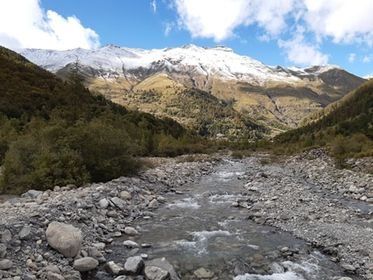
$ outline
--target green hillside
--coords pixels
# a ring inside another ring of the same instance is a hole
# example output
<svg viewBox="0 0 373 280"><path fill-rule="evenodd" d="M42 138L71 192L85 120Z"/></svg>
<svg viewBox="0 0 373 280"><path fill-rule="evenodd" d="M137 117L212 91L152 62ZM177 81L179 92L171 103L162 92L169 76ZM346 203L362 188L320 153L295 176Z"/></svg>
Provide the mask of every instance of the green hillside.
<svg viewBox="0 0 373 280"><path fill-rule="evenodd" d="M373 156L373 81L369 81L349 94L340 101L326 108L325 111L319 114L320 118L303 127L281 134L275 138L275 142L284 148L286 144L289 149L296 149L314 146L327 146L334 155L342 158L352 156Z"/></svg>
<svg viewBox="0 0 373 280"><path fill-rule="evenodd" d="M43 189L59 185L74 184L79 185L93 181L104 181L136 171L139 165L134 157L144 155L173 155L204 148L197 139L172 119L158 119L149 114L126 110L124 107L117 105L100 96L94 96L80 84L78 74L72 74L68 82L64 82L48 72L34 65L18 54L0 46L0 166L2 164L0 193L19 193L28 188Z"/></svg>

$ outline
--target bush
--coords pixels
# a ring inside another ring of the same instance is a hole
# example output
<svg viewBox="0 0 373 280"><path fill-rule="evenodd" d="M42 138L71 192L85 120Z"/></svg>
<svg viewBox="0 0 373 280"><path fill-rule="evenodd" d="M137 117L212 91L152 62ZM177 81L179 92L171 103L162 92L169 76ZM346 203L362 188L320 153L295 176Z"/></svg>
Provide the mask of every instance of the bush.
<svg viewBox="0 0 373 280"><path fill-rule="evenodd" d="M139 162L132 157L137 153L138 148L129 137L125 130L114 127L107 123L98 120L94 120L86 125L79 126L71 130L74 137L72 144L75 150L80 151L84 164L90 175L93 182L106 181L122 176L135 173L139 167Z"/></svg>
<svg viewBox="0 0 373 280"><path fill-rule="evenodd" d="M43 190L58 185L64 185L72 183L79 185L89 181L89 175L84 165L81 157L76 151L64 146L53 146L36 137L28 135L20 138L11 145L5 157L3 174L0 187L1 193L20 193L30 188L34 189Z"/></svg>

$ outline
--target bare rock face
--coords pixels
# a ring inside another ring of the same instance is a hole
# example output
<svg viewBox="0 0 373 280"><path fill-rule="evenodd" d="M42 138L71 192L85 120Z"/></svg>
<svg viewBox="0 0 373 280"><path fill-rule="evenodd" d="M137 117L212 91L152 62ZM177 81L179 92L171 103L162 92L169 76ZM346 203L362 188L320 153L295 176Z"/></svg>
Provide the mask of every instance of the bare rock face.
<svg viewBox="0 0 373 280"><path fill-rule="evenodd" d="M46 233L46 235L49 246L50 246L59 252L66 257L74 257L80 252L82 242L82 238L81 231L73 226L69 224L65 224L57 222L53 222L49 224Z"/></svg>

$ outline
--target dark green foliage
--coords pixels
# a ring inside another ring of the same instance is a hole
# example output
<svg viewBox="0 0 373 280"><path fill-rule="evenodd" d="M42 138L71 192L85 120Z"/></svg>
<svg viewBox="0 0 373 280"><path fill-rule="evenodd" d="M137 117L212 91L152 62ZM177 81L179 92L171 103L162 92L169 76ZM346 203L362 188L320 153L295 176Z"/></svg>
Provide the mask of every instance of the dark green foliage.
<svg viewBox="0 0 373 280"><path fill-rule="evenodd" d="M3 166L0 187L0 193L20 193L29 188L45 189L58 185L72 184L80 185L92 181L104 181L136 172L140 166L135 157L145 155L177 155L181 153L204 150L199 138L193 136L176 122L169 119L157 119L153 115L128 110L107 100L101 96L94 96L80 84L79 73L73 72L69 80L64 82L13 52L0 47L0 162Z"/></svg>
<svg viewBox="0 0 373 280"><path fill-rule="evenodd" d="M342 158L353 156L373 156L373 81L369 81L352 93L342 101L335 104L327 114L318 120L300 128L283 133L275 138L277 148L282 147L288 152L295 151L308 147L319 146L325 146L329 147L332 154L341 161Z"/></svg>

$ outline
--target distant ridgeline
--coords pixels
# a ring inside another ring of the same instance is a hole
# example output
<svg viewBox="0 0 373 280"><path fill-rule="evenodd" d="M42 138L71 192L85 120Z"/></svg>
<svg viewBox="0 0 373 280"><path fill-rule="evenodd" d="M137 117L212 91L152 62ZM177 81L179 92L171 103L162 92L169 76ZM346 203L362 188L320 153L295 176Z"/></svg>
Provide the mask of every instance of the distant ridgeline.
<svg viewBox="0 0 373 280"><path fill-rule="evenodd" d="M296 149L317 146L328 146L333 155L340 158L351 157L373 156L373 80L370 80L357 89L353 91L340 100L328 106L322 111L309 120L308 124L300 128L283 133L275 138L275 142L279 145L278 149Z"/></svg>
<svg viewBox="0 0 373 280"><path fill-rule="evenodd" d="M149 114L126 110L124 107L117 105L100 96L94 96L80 84L78 75L72 73L69 81L63 82L52 74L33 64L21 56L7 49L0 47L0 152L1 178L0 193L19 193L29 188L44 189L59 185L73 184L80 185L93 181L104 181L134 172L139 168L139 162L135 160L135 156L150 155L162 155L169 156L194 151L202 151L206 149L203 140L195 136L171 119L159 119Z"/></svg>

